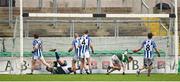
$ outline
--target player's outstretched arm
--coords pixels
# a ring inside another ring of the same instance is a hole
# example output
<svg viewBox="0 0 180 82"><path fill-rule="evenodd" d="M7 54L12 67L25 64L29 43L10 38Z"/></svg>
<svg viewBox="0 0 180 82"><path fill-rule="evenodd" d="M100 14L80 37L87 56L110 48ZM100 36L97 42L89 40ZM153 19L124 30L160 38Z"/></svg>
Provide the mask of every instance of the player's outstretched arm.
<svg viewBox="0 0 180 82"><path fill-rule="evenodd" d="M140 51L143 47L142 45L139 49L135 50L133 50L134 53Z"/></svg>
<svg viewBox="0 0 180 82"><path fill-rule="evenodd" d="M133 50L134 53L139 51L143 49L145 42L144 40L143 43L142 43L140 48L136 50Z"/></svg>

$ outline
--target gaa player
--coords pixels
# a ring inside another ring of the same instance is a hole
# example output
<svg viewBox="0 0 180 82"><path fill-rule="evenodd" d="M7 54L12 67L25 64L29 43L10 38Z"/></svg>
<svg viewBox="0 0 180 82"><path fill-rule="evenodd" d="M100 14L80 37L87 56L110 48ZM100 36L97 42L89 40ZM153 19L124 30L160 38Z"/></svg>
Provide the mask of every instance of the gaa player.
<svg viewBox="0 0 180 82"><path fill-rule="evenodd" d="M74 49L74 52L75 50L74 56L72 60L72 69L74 72L75 75L76 73L76 62L79 62L81 54L80 50L81 52L80 43L80 38L77 32L76 34L75 32L74 36L74 40L72 41L72 45L70 49L67 51L70 52Z"/></svg>
<svg viewBox="0 0 180 82"><path fill-rule="evenodd" d="M113 66L108 66L107 71L108 72L107 75L108 75L112 72L116 70L120 71L122 66L123 70L123 75L125 75L125 71L127 63L129 63L134 59L130 56L127 56L127 50L122 54L114 55L112 56L112 60Z"/></svg>
<svg viewBox="0 0 180 82"><path fill-rule="evenodd" d="M158 52L156 44L153 39L152 40L153 34L152 33L148 33L147 38L148 36L148 39L144 41L139 49L135 50L133 50L133 52L137 52L144 48L144 64L143 68L138 70L137 72L138 76L143 69L148 69L148 76L150 76L150 73L152 69L153 60L154 56L154 49L158 55L158 57L160 57L160 53Z"/></svg>
<svg viewBox="0 0 180 82"><path fill-rule="evenodd" d="M35 68L35 64L37 60L40 60L45 66L50 68L50 66L44 59L42 52L43 49L42 42L39 38L40 37L36 34L34 34L34 39L32 43L33 47L32 56L32 64L31 73L29 74L33 74L33 72Z"/></svg>
<svg viewBox="0 0 180 82"><path fill-rule="evenodd" d="M63 60L61 60L59 55L56 51L56 49L51 49L53 50L49 50L55 52L56 61L53 62L53 67L52 68L48 67L46 67L46 70L52 73L53 74L69 74L75 71L74 70L74 68L72 68L72 67L67 65L67 61ZM79 70L77 69L75 69L75 70Z"/></svg>
<svg viewBox="0 0 180 82"><path fill-rule="evenodd" d="M90 57L90 47L93 54L94 52L94 48L93 50L92 42L88 34L88 30L86 30L85 32L84 30L82 37L80 38L80 42L81 54L81 58L83 59L81 59L80 74L82 74L83 68L84 68L87 74L89 74L88 69L89 69L91 75L92 71ZM85 64L86 66L85 60L87 60L88 66L88 68L86 68Z"/></svg>

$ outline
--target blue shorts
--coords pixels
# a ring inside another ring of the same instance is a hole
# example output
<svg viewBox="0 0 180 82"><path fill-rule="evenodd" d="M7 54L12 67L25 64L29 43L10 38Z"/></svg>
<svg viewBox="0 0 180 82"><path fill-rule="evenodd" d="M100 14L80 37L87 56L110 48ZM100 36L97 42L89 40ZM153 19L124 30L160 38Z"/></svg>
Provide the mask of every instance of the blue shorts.
<svg viewBox="0 0 180 82"><path fill-rule="evenodd" d="M151 59L144 58L144 67L148 67L153 65L153 60Z"/></svg>

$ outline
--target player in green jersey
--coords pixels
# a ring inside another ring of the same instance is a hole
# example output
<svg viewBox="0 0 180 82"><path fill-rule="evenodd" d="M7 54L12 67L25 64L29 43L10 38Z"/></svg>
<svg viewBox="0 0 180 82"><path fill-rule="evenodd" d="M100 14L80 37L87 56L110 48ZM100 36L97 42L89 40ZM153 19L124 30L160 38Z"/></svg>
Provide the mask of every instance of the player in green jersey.
<svg viewBox="0 0 180 82"><path fill-rule="evenodd" d="M125 75L126 64L132 61L134 59L130 56L127 56L128 52L128 50L127 50L122 54L113 55L111 59L112 59L112 62L113 66L108 66L107 71L107 75L108 75L112 72L116 70L120 71L122 67L123 71L123 75Z"/></svg>

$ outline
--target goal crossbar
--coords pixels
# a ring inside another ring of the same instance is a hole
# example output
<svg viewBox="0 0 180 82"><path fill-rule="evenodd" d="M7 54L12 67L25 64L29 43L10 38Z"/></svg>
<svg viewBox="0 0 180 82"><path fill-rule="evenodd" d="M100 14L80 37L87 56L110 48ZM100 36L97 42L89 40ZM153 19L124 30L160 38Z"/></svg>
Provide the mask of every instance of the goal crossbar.
<svg viewBox="0 0 180 82"><path fill-rule="evenodd" d="M73 17L77 18L75 17L80 18L88 18L97 17L112 18L138 18L143 17L141 18L146 17L153 17L164 18L168 18L175 17L175 15L173 14L79 14L65 13L23 13L23 17L62 17L67 18L65 17L72 18L70 17L74 18Z"/></svg>

